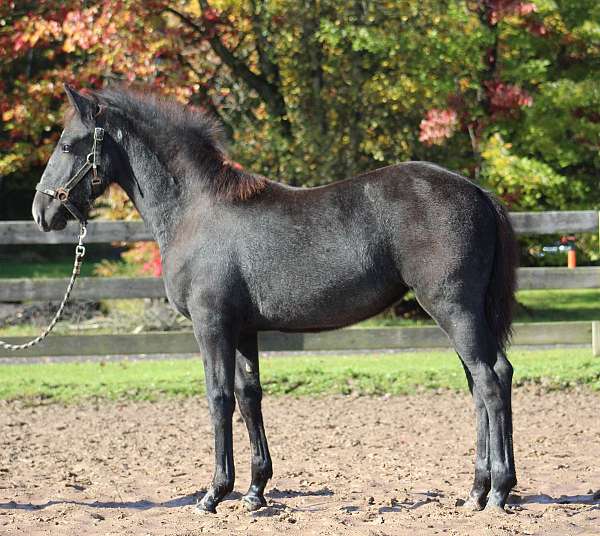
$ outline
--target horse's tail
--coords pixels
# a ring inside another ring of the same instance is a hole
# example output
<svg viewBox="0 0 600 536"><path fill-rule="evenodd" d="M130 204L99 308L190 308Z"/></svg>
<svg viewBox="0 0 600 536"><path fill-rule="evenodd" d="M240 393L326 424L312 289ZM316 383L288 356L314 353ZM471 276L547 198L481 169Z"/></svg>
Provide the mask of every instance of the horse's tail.
<svg viewBox="0 0 600 536"><path fill-rule="evenodd" d="M507 212L504 207L494 195L484 191L484 195L494 213L496 222L496 236L494 262L488 287L486 294L485 307L488 323L500 350L504 351L511 338L512 332L511 328L517 281L516 276L516 270L518 263L518 247L514 231Z"/></svg>

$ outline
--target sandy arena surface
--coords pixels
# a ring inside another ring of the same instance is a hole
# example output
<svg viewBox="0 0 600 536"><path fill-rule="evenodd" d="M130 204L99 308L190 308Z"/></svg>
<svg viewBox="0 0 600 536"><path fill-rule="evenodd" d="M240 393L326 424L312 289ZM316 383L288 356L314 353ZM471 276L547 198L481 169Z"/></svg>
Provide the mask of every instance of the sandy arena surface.
<svg viewBox="0 0 600 536"><path fill-rule="evenodd" d="M110 535L283 534L448 535L517 534L555 536L600 534L600 394L584 391L541 393L532 388L520 388L515 393L515 445L519 482L507 514L466 512L456 505L467 493L472 477L474 450L474 415L468 394L426 393L403 397L348 397L294 398L268 397L265 401L265 416L276 473L268 488L268 507L251 514L242 509L239 498L249 481L249 450L244 426L236 412L235 433L237 472L236 492L220 506L217 515L197 514L193 505L212 474L212 437L206 404L201 398L147 403L106 403L64 407L60 405L26 407L19 403L2 403L0 422L0 535Z"/></svg>

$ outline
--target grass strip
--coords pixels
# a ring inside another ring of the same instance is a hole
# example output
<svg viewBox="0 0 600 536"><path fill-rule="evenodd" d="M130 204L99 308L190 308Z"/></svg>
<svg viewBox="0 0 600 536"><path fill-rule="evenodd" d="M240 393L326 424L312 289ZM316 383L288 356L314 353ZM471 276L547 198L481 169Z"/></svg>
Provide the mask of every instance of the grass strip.
<svg viewBox="0 0 600 536"><path fill-rule="evenodd" d="M409 394L425 389L466 390L464 373L457 357L452 352L411 353L356 355L317 355L262 358L261 373L265 393L272 395L293 395L358 394L362 395ZM0 400L26 399L33 402L48 401L70 403L90 398L115 399L150 400L166 397L199 395L204 392L201 360L136 361L97 363L77 363L1 365L0 370ZM515 384L538 383L549 389L563 389L578 385L585 385L600 391L600 358L594 358L589 349L560 348L548 350L514 350L509 355L515 367Z"/></svg>

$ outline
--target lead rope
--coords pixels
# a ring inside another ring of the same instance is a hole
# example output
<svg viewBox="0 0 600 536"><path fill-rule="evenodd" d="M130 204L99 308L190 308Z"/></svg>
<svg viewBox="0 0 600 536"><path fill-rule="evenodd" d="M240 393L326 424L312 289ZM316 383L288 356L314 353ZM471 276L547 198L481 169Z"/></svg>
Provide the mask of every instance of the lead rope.
<svg viewBox="0 0 600 536"><path fill-rule="evenodd" d="M76 278L80 274L80 270L85 254L85 248L83 244L83 239L85 238L87 231L85 223L81 222L78 243L75 249L75 256L72 274L64 296L61 302L58 310L47 328L36 338L26 343L17 345L8 343L0 340L0 346L5 349L13 351L27 349L39 343L47 337L52 331L61 317L74 285Z"/></svg>

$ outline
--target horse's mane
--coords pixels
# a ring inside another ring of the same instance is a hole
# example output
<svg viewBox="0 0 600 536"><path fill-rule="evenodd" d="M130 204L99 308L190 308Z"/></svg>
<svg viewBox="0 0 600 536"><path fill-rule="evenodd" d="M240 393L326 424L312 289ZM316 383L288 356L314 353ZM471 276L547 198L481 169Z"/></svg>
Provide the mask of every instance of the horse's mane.
<svg viewBox="0 0 600 536"><path fill-rule="evenodd" d="M264 177L254 175L232 164L227 157L224 149L221 125L214 119L198 109L152 93L137 91L119 86L112 86L92 93L93 97L101 104L118 109L126 120L130 123L154 150L161 161L170 172L198 177L213 194L224 198L245 200L252 197L264 189L267 182Z"/></svg>

